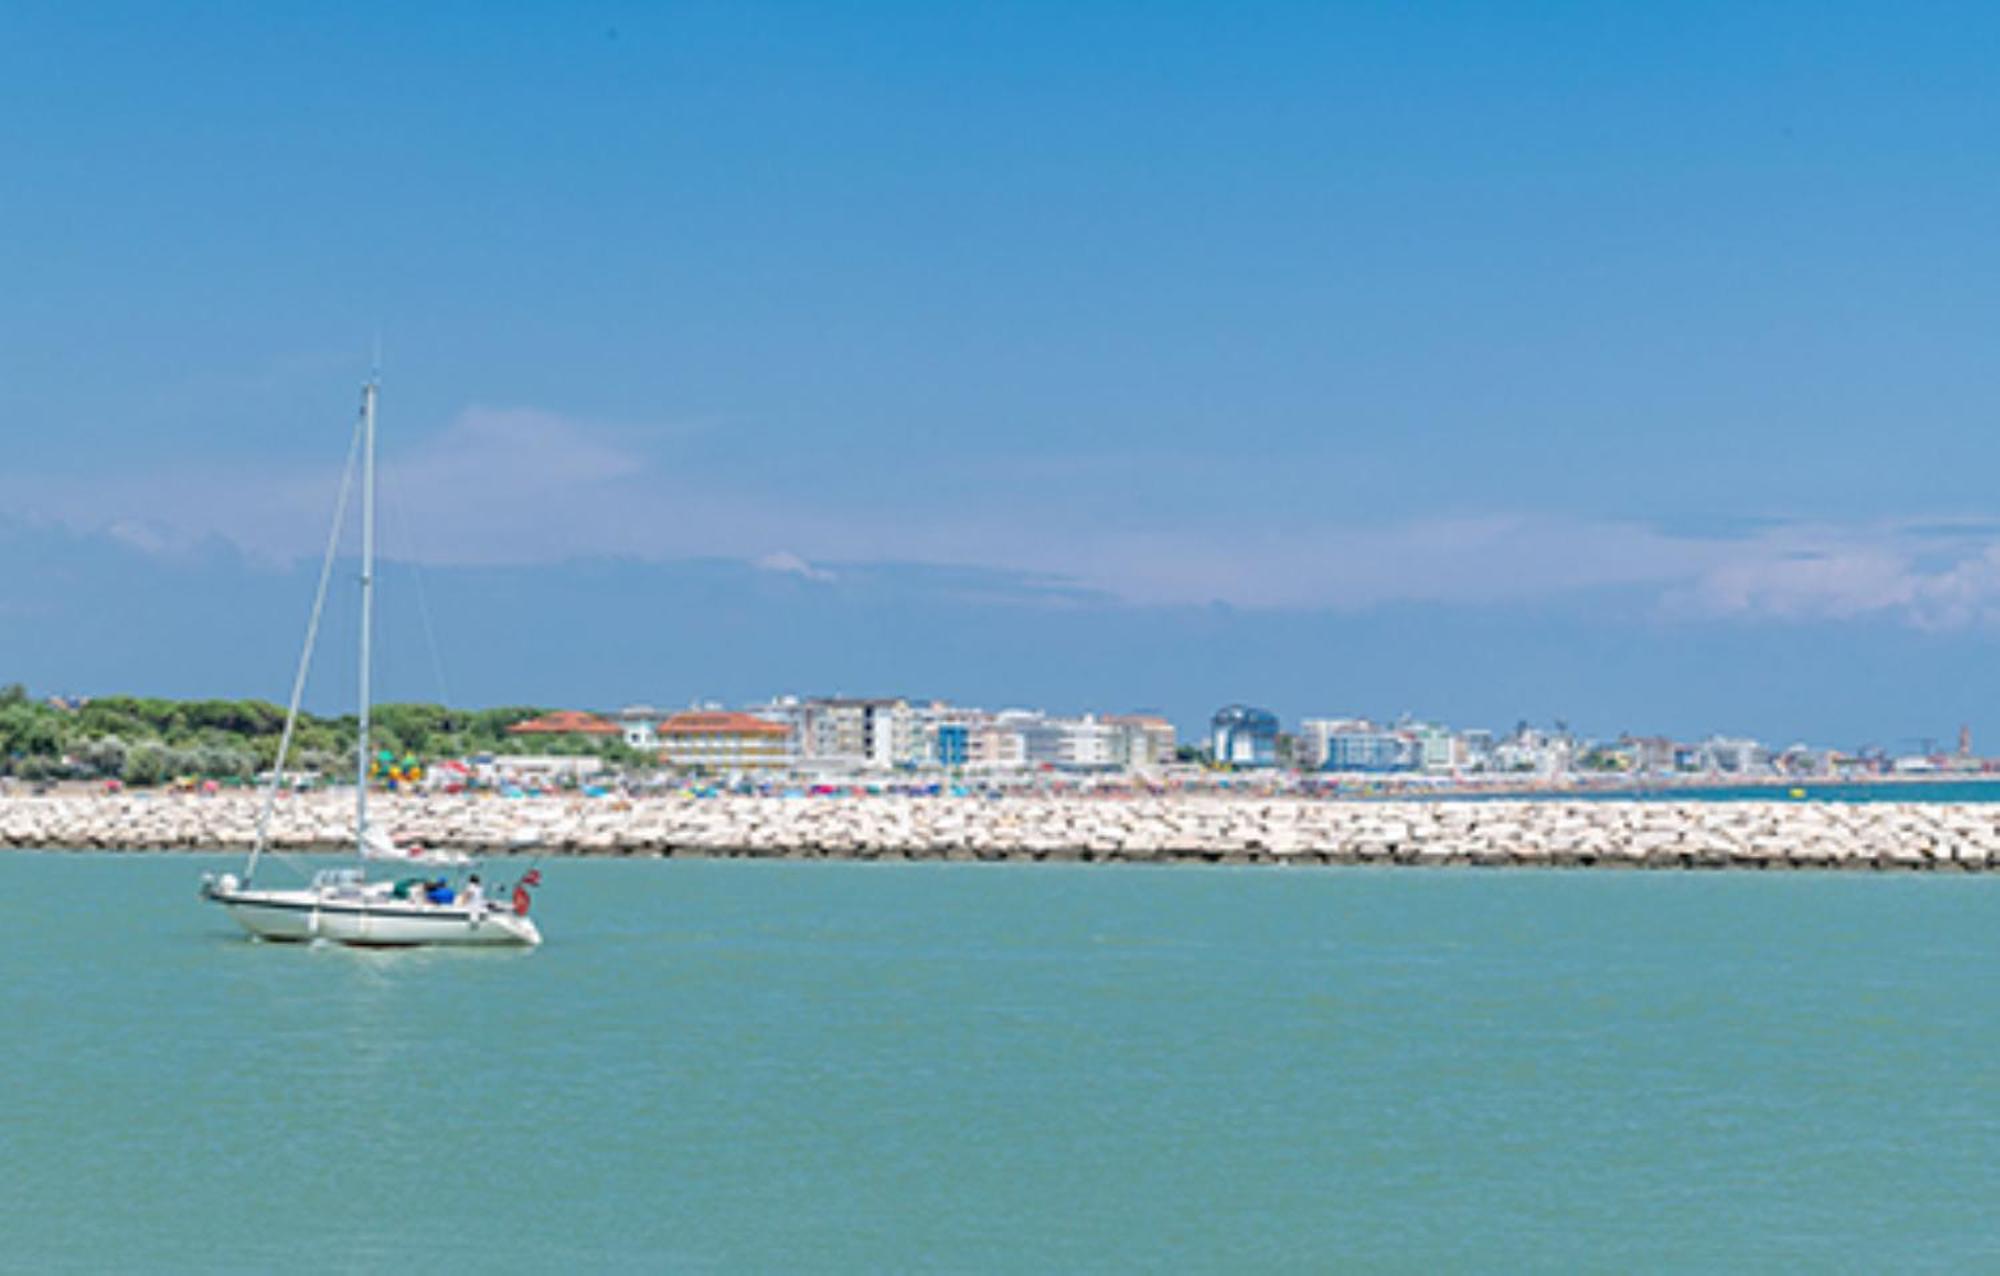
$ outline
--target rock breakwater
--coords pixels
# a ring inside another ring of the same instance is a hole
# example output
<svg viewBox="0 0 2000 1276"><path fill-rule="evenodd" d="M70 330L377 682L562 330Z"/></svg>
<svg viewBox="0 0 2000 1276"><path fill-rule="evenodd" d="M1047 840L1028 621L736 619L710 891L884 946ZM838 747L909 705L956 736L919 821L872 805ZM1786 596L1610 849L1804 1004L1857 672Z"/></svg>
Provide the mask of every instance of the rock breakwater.
<svg viewBox="0 0 2000 1276"><path fill-rule="evenodd" d="M376 818L400 840L488 855L523 854L1322 865L1355 864L1981 871L2000 867L2000 803L1900 803L1524 801L1354 801L1179 796L1110 799L1085 797L780 799L759 797L588 799L396 795L377 799ZM0 797L0 848L245 851L256 836L258 798L243 793L214 795L139 794ZM289 851L343 850L352 836L352 796L333 792L280 799L272 823L272 846Z"/></svg>

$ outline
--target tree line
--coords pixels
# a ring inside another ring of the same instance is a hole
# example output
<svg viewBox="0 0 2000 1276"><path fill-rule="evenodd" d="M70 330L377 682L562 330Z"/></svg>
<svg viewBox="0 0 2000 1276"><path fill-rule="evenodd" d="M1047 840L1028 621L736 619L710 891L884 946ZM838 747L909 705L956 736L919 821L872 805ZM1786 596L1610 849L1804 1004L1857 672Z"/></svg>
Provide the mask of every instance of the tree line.
<svg viewBox="0 0 2000 1276"><path fill-rule="evenodd" d="M59 779L117 779L133 785L151 785L185 777L239 782L271 769L285 722L285 708L264 700L181 700L123 695L100 696L70 707L37 699L17 683L0 687L0 774L31 781ZM424 703L392 703L375 706L371 714L370 747L424 760L519 750L506 734L507 726L547 711L539 707L510 706L468 710ZM341 777L353 768L357 717L352 714L327 717L301 712L285 770ZM596 754L621 765L637 765L649 760L617 739L549 738L535 741L535 753Z"/></svg>

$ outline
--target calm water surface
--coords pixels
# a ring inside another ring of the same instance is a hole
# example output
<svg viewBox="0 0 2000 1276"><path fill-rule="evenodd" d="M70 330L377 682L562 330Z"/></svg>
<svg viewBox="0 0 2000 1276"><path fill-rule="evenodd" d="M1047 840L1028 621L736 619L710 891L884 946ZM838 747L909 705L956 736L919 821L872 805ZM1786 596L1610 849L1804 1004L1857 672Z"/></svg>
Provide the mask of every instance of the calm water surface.
<svg viewBox="0 0 2000 1276"><path fill-rule="evenodd" d="M765 1271L1991 1269L2000 1264L1999 878L1975 877L556 861L537 908L551 942L535 954L369 953L252 944L193 897L202 858L1 854L0 1265L18 1271L191 1270Z"/></svg>
<svg viewBox="0 0 2000 1276"><path fill-rule="evenodd" d="M2000 777L1970 779L1884 782L1837 782L1811 781L1733 785L1642 785L1513 793L1455 790L1426 795L1419 791L1386 793L1378 795L1391 800L1430 797L1442 801L1592 801L1731 802L1940 803L1971 803L2000 802Z"/></svg>

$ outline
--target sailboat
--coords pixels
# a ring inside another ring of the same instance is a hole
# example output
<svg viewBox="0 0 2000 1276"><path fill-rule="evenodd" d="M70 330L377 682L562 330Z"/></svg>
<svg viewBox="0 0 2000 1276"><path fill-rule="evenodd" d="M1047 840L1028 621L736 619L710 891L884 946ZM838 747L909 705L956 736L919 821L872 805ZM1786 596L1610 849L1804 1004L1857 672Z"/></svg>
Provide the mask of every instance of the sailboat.
<svg viewBox="0 0 2000 1276"><path fill-rule="evenodd" d="M224 908L253 938L284 941L322 941L359 946L535 946L542 941L538 927L529 917L529 887L540 884L538 871L527 872L505 900L488 898L478 884L474 861L462 854L397 846L388 832L372 824L369 817L371 632L373 619L375 455L377 380L372 377L363 387L361 412L343 480L280 745L263 798L256 834L243 874L203 875L200 896ZM360 647L354 851L361 864L318 870L304 887L274 889L255 886L255 873L268 846L271 817L294 732L355 468L355 450L360 451L362 483ZM396 864L401 877L370 879L370 862ZM431 877L439 869L448 869L456 884Z"/></svg>

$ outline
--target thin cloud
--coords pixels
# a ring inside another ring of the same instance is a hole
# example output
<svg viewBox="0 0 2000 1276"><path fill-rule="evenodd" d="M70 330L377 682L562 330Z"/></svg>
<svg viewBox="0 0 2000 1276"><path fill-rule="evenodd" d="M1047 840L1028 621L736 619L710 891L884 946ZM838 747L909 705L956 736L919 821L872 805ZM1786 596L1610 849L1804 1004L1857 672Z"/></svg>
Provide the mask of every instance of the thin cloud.
<svg viewBox="0 0 2000 1276"><path fill-rule="evenodd" d="M1729 618L1813 622L1879 619L1933 631L2000 626L2000 537L1981 531L1962 531L1941 554L1938 528L1882 526L1869 529L1817 528L1788 529L1759 547L1763 552L1744 555L1713 568L1663 599L1668 614L1697 619Z"/></svg>
<svg viewBox="0 0 2000 1276"><path fill-rule="evenodd" d="M468 565L535 563L602 554L645 556L734 552L734 541L710 533L720 525L699 502L660 484L654 460L619 436L634 434L537 410L473 406L452 419L445 428L406 446L386 442L379 465L384 553L428 562ZM24 516L51 521L77 531L109 534L136 548L167 555L214 536L233 543L256 560L281 564L320 552L332 513L345 430L329 430L326 463L318 467L239 459L120 474L0 476L0 498Z"/></svg>
<svg viewBox="0 0 2000 1276"><path fill-rule="evenodd" d="M775 551L752 560L752 566L763 572L796 576L806 580L818 582L831 582L837 579L836 573L814 565L798 555L789 551Z"/></svg>
<svg viewBox="0 0 2000 1276"><path fill-rule="evenodd" d="M1271 517L1259 528L1195 511L1159 525L1100 519L1093 506L1021 508L1009 490L966 502L948 519L877 498L857 509L716 481L666 462L653 442L667 432L623 430L531 408L473 407L383 459L385 554L439 564L505 566L610 556L656 561L715 557L821 584L859 587L881 565L926 566L938 590L960 594L971 581L1010 580L994 605L1029 605L1018 582L1032 581L1043 606L1227 606L1269 610L1358 611L1395 604L1538 605L1623 590L1668 622L1890 622L1928 630L2000 625L2000 522L1989 515L1844 524L1754 516L1681 524L1504 513L1429 517L1368 525ZM138 551L165 557L218 538L258 561L285 563L318 553L338 475L238 461L145 475L0 476L0 495L17 513L108 536Z"/></svg>

